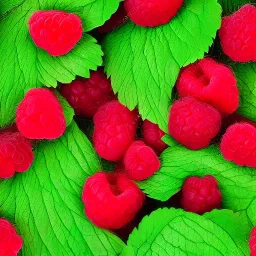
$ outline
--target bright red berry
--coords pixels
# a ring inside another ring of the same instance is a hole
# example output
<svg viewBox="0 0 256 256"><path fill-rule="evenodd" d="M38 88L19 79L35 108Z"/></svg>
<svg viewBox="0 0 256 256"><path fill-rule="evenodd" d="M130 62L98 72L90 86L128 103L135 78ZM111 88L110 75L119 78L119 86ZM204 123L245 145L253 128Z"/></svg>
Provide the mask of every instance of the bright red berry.
<svg viewBox="0 0 256 256"><path fill-rule="evenodd" d="M230 69L226 66L222 64L217 62L213 59L209 58L205 58L195 63L190 65L182 70L176 85L178 92L181 97L191 96L196 98L201 101L207 103L211 105L222 113L230 114L237 110L239 103L239 91L236 84L236 79L234 75Z"/></svg>
<svg viewBox="0 0 256 256"><path fill-rule="evenodd" d="M256 22L255 24L256 16L256 7L250 4L246 4L240 9L236 12L229 16L223 18L221 28L219 31L219 35L222 48L225 54L234 61L239 62L243 62L256 61Z"/></svg>
<svg viewBox="0 0 256 256"><path fill-rule="evenodd" d="M144 142L153 149L155 150L158 155L162 153L167 147L167 146L162 140L162 138L165 134L158 126L157 124L154 124L147 120L145 120L142 125L142 134Z"/></svg>
<svg viewBox="0 0 256 256"><path fill-rule="evenodd" d="M250 255L252 256L256 256L256 227L254 227L251 232L250 238L249 241L250 250L251 254Z"/></svg>
<svg viewBox="0 0 256 256"><path fill-rule="evenodd" d="M50 90L42 88L38 88L29 90L19 105L16 112L16 123L19 130L25 137L32 139L55 139L61 136L64 132L66 128L66 123L62 107L54 94Z"/></svg>
<svg viewBox="0 0 256 256"><path fill-rule="evenodd" d="M2 218L0 220L0 255L3 256L14 256L18 255L19 250L22 248L23 242L22 238L17 234L15 228L6 220Z"/></svg>
<svg viewBox="0 0 256 256"><path fill-rule="evenodd" d="M154 27L162 25L168 23L177 13L183 4L184 0L171 0L173 1L167 0L125 0L124 4L127 13L131 20L136 24L140 26L147 27Z"/></svg>
<svg viewBox="0 0 256 256"><path fill-rule="evenodd" d="M9 178L13 176L17 172L24 172L29 169L33 161L34 157L31 144L29 140L22 135L21 133L17 132L14 133L6 132L0 134L0 178Z"/></svg>
<svg viewBox="0 0 256 256"><path fill-rule="evenodd" d="M145 196L141 191L137 185L127 178L126 174L116 173L109 173L99 172L88 178L86 182L83 190L82 199L85 205L85 212L89 220L97 226L101 228L112 229L118 229L122 227L132 220L135 216L137 212L141 209Z"/></svg>
<svg viewBox="0 0 256 256"><path fill-rule="evenodd" d="M172 106L170 112L168 128L171 136L179 142L185 146L190 149L195 150L207 147L210 143L213 138L217 135L220 129L221 125L221 117L218 111L211 106L205 103L200 102L194 98L186 97L181 100L177 100Z"/></svg>
<svg viewBox="0 0 256 256"><path fill-rule="evenodd" d="M111 84L103 72L99 70L100 71L92 71L89 79L85 79L81 78L75 80L69 84L62 85L60 89L61 94L66 98L69 103L74 109L77 115L82 115L86 117L93 117L100 107L106 103L114 99L114 94L112 90Z"/></svg>
<svg viewBox="0 0 256 256"><path fill-rule="evenodd" d="M125 172L129 178L138 181L144 180L152 176L155 172L159 170L160 166L160 162L156 154L153 150L153 149L148 146L142 141L134 141L128 149L124 157L124 160Z"/></svg>
<svg viewBox="0 0 256 256"><path fill-rule="evenodd" d="M116 13L113 14L109 20L105 22L105 24L97 29L100 33L107 33L115 29L120 26L126 21L128 17L124 7L124 2L121 2L119 7Z"/></svg>
<svg viewBox="0 0 256 256"><path fill-rule="evenodd" d="M201 214L211 211L216 208L220 208L221 206L222 195L218 188L218 184L216 179L212 175L207 175L202 178L194 176L187 179L184 183L182 189L182 193L181 204L183 208L187 211L196 213Z"/></svg>
<svg viewBox="0 0 256 256"><path fill-rule="evenodd" d="M221 142L220 148L223 156L226 160L231 161L235 163L240 166L246 166L256 168L256 128L248 123L238 123L229 127L226 132L223 136Z"/></svg>
<svg viewBox="0 0 256 256"><path fill-rule="evenodd" d="M95 127L93 137L94 145L97 152L101 157L107 160L112 161L118 161L122 159L127 150L134 140L135 135L137 127L138 119L138 115L136 110L131 111L116 100L114 100L102 106L94 116L94 123Z"/></svg>
<svg viewBox="0 0 256 256"><path fill-rule="evenodd" d="M64 55L71 51L81 38L83 32L81 19L75 14L54 10L48 11L37 11L30 17L29 22L29 31L32 38L34 42L38 47L43 49L53 56L59 56Z"/></svg>

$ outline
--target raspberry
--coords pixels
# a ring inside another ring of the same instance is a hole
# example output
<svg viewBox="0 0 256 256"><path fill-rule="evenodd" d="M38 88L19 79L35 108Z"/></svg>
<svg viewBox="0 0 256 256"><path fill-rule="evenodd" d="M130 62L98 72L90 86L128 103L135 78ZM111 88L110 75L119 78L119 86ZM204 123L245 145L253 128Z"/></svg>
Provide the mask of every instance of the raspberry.
<svg viewBox="0 0 256 256"><path fill-rule="evenodd" d="M32 147L29 140L25 138L22 134L18 132L12 133L8 132L0 133L0 178L9 178L13 176L17 172L24 172L29 169L33 161L34 157L32 150Z"/></svg>
<svg viewBox="0 0 256 256"><path fill-rule="evenodd" d="M62 107L59 102L55 96L50 90L42 88L29 90L19 105L16 112L16 123L19 130L25 137L32 139L54 139L60 137L64 132L66 128L66 123Z"/></svg>
<svg viewBox="0 0 256 256"><path fill-rule="evenodd" d="M154 124L147 120L146 119L143 123L142 128L142 134L144 142L153 149L154 149L157 154L160 155L167 147L167 145L161 140L162 138L165 134L158 126L157 124Z"/></svg>
<svg viewBox="0 0 256 256"><path fill-rule="evenodd" d="M205 58L195 63L190 65L182 70L176 85L178 92L181 97L191 96L196 98L201 101L209 104L221 112L226 114L230 114L237 110L239 103L239 91L236 84L236 79L231 70L226 66L222 64L217 62L213 59L209 58Z"/></svg>
<svg viewBox="0 0 256 256"><path fill-rule="evenodd" d="M147 27L154 27L162 25L168 23L177 13L183 4L184 0L171 0L173 1L167 0L125 0L124 4L127 13L131 20L136 24L140 26Z"/></svg>
<svg viewBox="0 0 256 256"><path fill-rule="evenodd" d="M229 127L226 132L223 136L221 142L220 148L223 156L226 160L231 161L235 163L240 166L246 166L256 168L256 128L248 123L238 123Z"/></svg>
<svg viewBox="0 0 256 256"><path fill-rule="evenodd" d="M22 238L17 234L15 228L6 220L2 218L0 220L0 255L3 256L13 256L18 255L19 250L22 248L23 242Z"/></svg>
<svg viewBox="0 0 256 256"><path fill-rule="evenodd" d="M253 256L256 256L256 227L254 227L251 232L250 239L249 238L249 243L251 254L249 255Z"/></svg>
<svg viewBox="0 0 256 256"><path fill-rule="evenodd" d="M114 161L118 161L122 159L125 153L134 140L135 135L137 127L138 120L138 116L137 111L131 111L116 100L114 100L102 106L94 116L94 125L95 125L93 137L94 145L97 152L101 157L107 160Z"/></svg>
<svg viewBox="0 0 256 256"><path fill-rule="evenodd" d="M111 31L122 25L127 19L128 18L124 7L124 3L122 2L121 2L119 7L116 13L113 14L109 20L105 22L105 24L97 29L100 33L106 33Z"/></svg>
<svg viewBox="0 0 256 256"><path fill-rule="evenodd" d="M193 98L186 97L181 100L176 101L171 108L168 127L170 134L179 142L185 146L190 149L195 150L207 147L210 143L213 138L217 135L220 129L221 125L221 117L218 111L211 106L205 103L200 102Z"/></svg>
<svg viewBox="0 0 256 256"><path fill-rule="evenodd" d="M256 18L256 7L250 4L246 4L240 9L236 12L229 16L223 18L222 23L221 29L219 31L219 35L222 48L224 52L228 57L234 61L239 62L243 62L256 61L256 26L255 22Z"/></svg>
<svg viewBox="0 0 256 256"><path fill-rule="evenodd" d="M137 212L141 209L145 196L141 191L137 185L128 179L126 175L118 173L109 173L99 172L88 178L85 184L82 195L82 199L85 205L85 212L89 220L97 226L101 228L112 229L118 229L122 227L132 220L135 216Z"/></svg>
<svg viewBox="0 0 256 256"><path fill-rule="evenodd" d="M211 211L216 208L220 208L221 206L222 195L218 188L218 184L216 179L212 175L207 175L202 178L194 176L187 179L184 183L182 189L181 206L187 211L196 213L201 214Z"/></svg>
<svg viewBox="0 0 256 256"><path fill-rule="evenodd" d="M157 156L153 150L153 149L145 145L146 144L142 141L136 141L131 144L124 157L124 160L125 172L129 178L138 181L144 180L152 176L155 172L159 170L160 166L160 162Z"/></svg>
<svg viewBox="0 0 256 256"><path fill-rule="evenodd" d="M96 71L92 72L91 71L91 75L89 79L85 79L81 78L75 80L69 84L62 85L60 89L61 94L66 98L69 103L74 109L77 115L82 115L86 117L93 117L99 108L100 107L109 101L114 99L114 93L113 93L110 81L106 78L105 74L101 71Z"/></svg>
<svg viewBox="0 0 256 256"><path fill-rule="evenodd" d="M81 19L75 14L68 13L61 11L51 10L49 11L37 11L30 17L29 22L29 31L32 38L34 42L38 47L43 49L53 56L59 56L64 55L71 51L81 38L83 32Z"/></svg>

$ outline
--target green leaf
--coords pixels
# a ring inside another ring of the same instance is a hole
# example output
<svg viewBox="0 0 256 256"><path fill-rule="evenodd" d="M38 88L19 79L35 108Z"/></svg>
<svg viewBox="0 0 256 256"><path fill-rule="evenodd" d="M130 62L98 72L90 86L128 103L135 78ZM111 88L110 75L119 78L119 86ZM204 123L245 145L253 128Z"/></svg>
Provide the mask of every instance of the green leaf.
<svg viewBox="0 0 256 256"><path fill-rule="evenodd" d="M238 113L254 121L256 121L256 64L254 63L249 63L245 64L234 64L232 67L235 73L237 80L238 86L240 93L240 103L238 111Z"/></svg>
<svg viewBox="0 0 256 256"><path fill-rule="evenodd" d="M213 221L204 216L201 216L181 210L163 208L155 211L148 216L144 217L138 229L134 229L129 238L127 243L128 247L121 255L123 256L130 255L126 252L133 250L136 256L152 255L156 256L169 255L180 255L215 256L219 255L224 256L232 256L249 255L249 250L246 236L235 235L235 238L229 233L223 225L219 225L217 221ZM236 243L243 244L243 247L248 247L245 254ZM239 224L232 220L232 214L229 219L233 225L235 222L239 231ZM220 212L218 217L222 217L222 212Z"/></svg>
<svg viewBox="0 0 256 256"><path fill-rule="evenodd" d="M81 17L83 21L84 30L88 31L93 28L102 25L116 10L118 6L118 0L112 0L107 4L101 0L40 0L38 1L30 0L19 2L19 6L12 11L6 14L0 21L0 86L0 127L10 124L14 119L16 106L22 99L27 91L31 88L46 86L57 87L57 82L66 83L70 83L77 76L88 78L90 74L90 70L96 70L98 66L102 65L102 57L103 53L96 40L88 34L84 34L83 37L70 53L66 55L58 57L52 57L45 51L36 47L31 38L28 29L28 20L34 11L47 9L57 9L75 13ZM5 5L5 9L11 8L12 2L8 1Z"/></svg>
<svg viewBox="0 0 256 256"><path fill-rule="evenodd" d="M40 143L35 152L35 159L32 168L28 171L21 174L17 174L14 178L0 182L0 211L1 215L10 220L17 226L18 231L24 239L24 244L21 255L30 256L40 255L49 256L60 256L65 255L69 256L88 255L117 255L122 249L123 243L119 238L107 231L96 228L86 217L83 211L84 206L81 200L82 188L87 177L100 170L100 162L89 141L73 122L68 128L64 136L57 140L48 142L46 141Z"/></svg>
<svg viewBox="0 0 256 256"><path fill-rule="evenodd" d="M212 43L221 22L221 9L216 0L187 0L175 18L168 24L154 28L145 28L137 26L131 22L126 22L123 26L109 34L105 39L103 43L103 50L105 54L105 66L108 76L111 76L112 86L120 101L129 108L133 109L138 105L139 111L143 119L148 119L153 122L158 124L162 130L167 131L167 121L172 89L175 83L181 67L185 66L203 57Z"/></svg>
<svg viewBox="0 0 256 256"><path fill-rule="evenodd" d="M256 220L255 216L256 208L256 181L256 173L255 169L246 167L240 167L231 162L226 161L222 156L217 146L213 145L205 149L194 151L188 149L178 144L173 142L170 136L164 141L171 147L164 151L161 156L161 168L154 176L147 180L139 183L139 185L149 197L162 201L166 201L180 190L185 180L186 179L191 176L203 176L209 174L214 176L218 180L219 188L223 196L222 205L224 208L231 209L235 211L244 211L248 216L251 222L256 226Z"/></svg>
<svg viewBox="0 0 256 256"><path fill-rule="evenodd" d="M218 1L222 7L224 14L230 14L236 11L241 8L244 4L250 3L251 4L255 4L256 2L253 0L218 0Z"/></svg>

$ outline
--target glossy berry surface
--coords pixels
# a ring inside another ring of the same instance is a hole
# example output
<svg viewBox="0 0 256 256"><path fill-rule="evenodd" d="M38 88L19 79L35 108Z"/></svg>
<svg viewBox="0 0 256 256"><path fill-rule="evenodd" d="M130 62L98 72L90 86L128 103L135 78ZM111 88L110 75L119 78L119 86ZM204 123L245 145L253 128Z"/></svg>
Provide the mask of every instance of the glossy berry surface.
<svg viewBox="0 0 256 256"><path fill-rule="evenodd" d="M256 256L256 227L254 227L251 232L249 241L250 253L251 253L250 256Z"/></svg>
<svg viewBox="0 0 256 256"><path fill-rule="evenodd" d="M20 132L10 133L12 132L5 132L0 134L0 178L4 178L3 179L12 177L16 172L24 172L29 169L33 161L34 157L31 144L29 140L23 136Z"/></svg>
<svg viewBox="0 0 256 256"><path fill-rule="evenodd" d="M138 122L138 115L137 110L131 111L116 100L114 100L102 106L95 115L93 120L95 125L94 129L93 140L96 151L101 157L107 160L112 161L118 161L122 159L125 154L127 150L134 140Z"/></svg>
<svg viewBox="0 0 256 256"><path fill-rule="evenodd" d="M216 179L212 175L207 175L202 178L194 176L187 179L184 183L182 189L181 206L187 211L196 213L201 214L211 211L216 208L220 208L221 206L222 197L221 193L218 188L218 184Z"/></svg>
<svg viewBox="0 0 256 256"><path fill-rule="evenodd" d="M16 256L22 247L23 243L23 241L21 237L17 234L15 228L5 219L1 218L0 221L0 255L3 256Z"/></svg>
<svg viewBox="0 0 256 256"><path fill-rule="evenodd" d="M256 128L250 124L246 123L238 123L229 127L226 132L223 136L221 142L220 148L223 156L226 160L231 161L235 163L240 166L246 166L256 168Z"/></svg>
<svg viewBox="0 0 256 256"><path fill-rule="evenodd" d="M171 0L173 1L167 0L125 0L124 4L127 13L130 19L136 24L143 27L154 27L162 25L168 23L177 13L183 4L184 0Z"/></svg>
<svg viewBox="0 0 256 256"><path fill-rule="evenodd" d="M171 136L179 142L188 148L193 150L197 150L208 146L213 138L217 135L220 130L221 124L221 117L218 111L211 106L205 103L200 102L194 98L186 97L181 100L176 101L171 108L169 119L168 128Z"/></svg>
<svg viewBox="0 0 256 256"><path fill-rule="evenodd" d="M16 123L19 131L26 137L30 139L55 139L61 136L64 132L66 128L66 123L64 113L61 105L54 94L48 89L40 88L29 90L19 105L16 112Z"/></svg>
<svg viewBox="0 0 256 256"><path fill-rule="evenodd" d="M162 138L165 134L159 127L158 125L151 122L147 120L145 120L142 125L142 133L143 141L149 146L153 149L154 149L157 154L160 155L167 147L166 142L165 144L162 140Z"/></svg>
<svg viewBox="0 0 256 256"><path fill-rule="evenodd" d="M223 18L221 28L219 31L219 35L222 48L224 53L232 60L238 62L243 62L256 61L256 22L255 24L256 16L256 7L250 4L246 4L236 12L229 16Z"/></svg>
<svg viewBox="0 0 256 256"><path fill-rule="evenodd" d="M74 109L77 115L81 115L87 117L93 117L100 107L109 101L113 100L115 96L112 90L111 84L109 79L105 75L102 71L92 71L89 79L78 78L69 84L63 84L60 89L61 94L66 98L69 103Z"/></svg>
<svg viewBox="0 0 256 256"><path fill-rule="evenodd" d="M156 154L153 150L153 149L148 146L142 141L134 141L128 149L124 157L124 166L125 172L129 178L133 180L138 181L144 180L150 177L156 172L159 170L160 166L160 162Z"/></svg>
<svg viewBox="0 0 256 256"><path fill-rule="evenodd" d="M176 85L178 92L181 97L191 96L196 98L201 101L207 103L215 108L222 113L226 114L230 114L237 110L239 103L239 91L237 87L236 79L231 69L223 64L217 62L211 58L205 58L195 63L190 65L182 70Z"/></svg>
<svg viewBox="0 0 256 256"><path fill-rule="evenodd" d="M83 188L82 199L85 205L85 212L88 219L100 228L111 229L118 229L124 226L130 222L141 208L143 204L145 197L137 185L130 180L125 174L117 173L109 173L99 172L88 178Z"/></svg>
<svg viewBox="0 0 256 256"><path fill-rule="evenodd" d="M76 14L68 13L62 11L52 10L47 11L37 11L30 17L29 22L29 31L32 38L34 42L38 47L43 49L53 56L59 56L64 55L71 51L81 38L83 32L81 19Z"/></svg>

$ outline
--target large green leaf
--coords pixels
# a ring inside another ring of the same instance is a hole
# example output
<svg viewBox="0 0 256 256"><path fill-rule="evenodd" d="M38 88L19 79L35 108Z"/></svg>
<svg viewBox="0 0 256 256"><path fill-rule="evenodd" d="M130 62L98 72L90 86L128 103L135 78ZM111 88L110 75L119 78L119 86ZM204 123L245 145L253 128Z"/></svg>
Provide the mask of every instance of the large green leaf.
<svg viewBox="0 0 256 256"><path fill-rule="evenodd" d="M9 124L14 120L16 107L28 89L43 86L43 85L57 87L57 82L68 83L75 79L77 75L83 77L88 78L90 74L89 70L96 70L98 66L102 64L102 53L101 48L93 37L88 34L84 34L83 37L70 53L66 55L58 57L52 57L45 51L36 47L29 34L28 27L28 20L32 13L37 10L52 9L62 10L78 14L83 19L83 26L85 31L101 25L115 12L118 6L118 0L111 0L107 5L100 0L77 0L73 1L67 0L29 0L25 1L20 1L19 6L12 11L6 14L0 21L0 85L0 127ZM5 7L11 7L10 0ZM99 16L97 19L96 14Z"/></svg>
<svg viewBox="0 0 256 256"><path fill-rule="evenodd" d="M149 255L160 256L175 255L184 256L188 255L205 256L236 256L249 255L249 250L247 242L249 231L249 227L247 227L247 233L242 235L234 233L227 232L228 228L218 223L218 219L213 219L180 210L163 208L156 210L150 215L145 217L140 224L138 229L134 229L128 240L127 246L123 251L122 256L140 256ZM229 222L225 225L235 224L235 228L239 231L241 227L243 228L244 223L240 219L240 223L233 220L234 216L230 215L227 219L226 212L224 212L223 215ZM218 218L222 218L222 212L218 213ZM241 250L240 245L245 249L246 250Z"/></svg>
<svg viewBox="0 0 256 256"><path fill-rule="evenodd" d="M24 245L21 254L25 256L75 256L84 255L88 256L93 255L117 255L122 249L123 244L121 240L109 232L96 228L86 217L83 211L83 204L81 200L82 187L87 177L100 170L100 165L99 160L90 143L83 133L82 133L73 122L68 128L64 136L58 140L50 142L42 142L36 149L35 156L35 160L31 169L25 173L18 174L12 179L1 181L0 186L0 214L14 223L24 240Z"/></svg>
<svg viewBox="0 0 256 256"><path fill-rule="evenodd" d="M186 0L183 6L176 17L168 24L154 28L144 28L137 26L129 21L121 27L108 35L103 43L103 50L105 54L105 66L108 76L111 76L112 85L115 92L118 92L118 97L120 101L131 109L133 109L138 105L139 111L143 119L148 119L153 122L158 124L165 131L167 131L167 121L172 89L179 73L181 67L185 66L203 57L212 43L221 22L221 9L216 0Z"/></svg>
<svg viewBox="0 0 256 256"><path fill-rule="evenodd" d="M250 3L251 4L255 4L256 2L256 1L252 0L218 0L218 1L221 5L223 9L224 14L230 14L236 11L241 8L244 4Z"/></svg>
<svg viewBox="0 0 256 256"><path fill-rule="evenodd" d="M185 179L193 175L202 176L209 174L214 176L218 181L223 198L222 205L224 208L231 209L235 211L245 211L252 223L256 225L256 219L255 215L256 207L256 169L245 167L240 167L231 162L226 161L222 156L217 146L213 145L205 149L194 151L188 149L174 142L168 135L164 141L171 146L161 154L161 168L154 176L147 180L139 183L139 185L149 197L159 200L165 201L178 192L181 188Z"/></svg>

